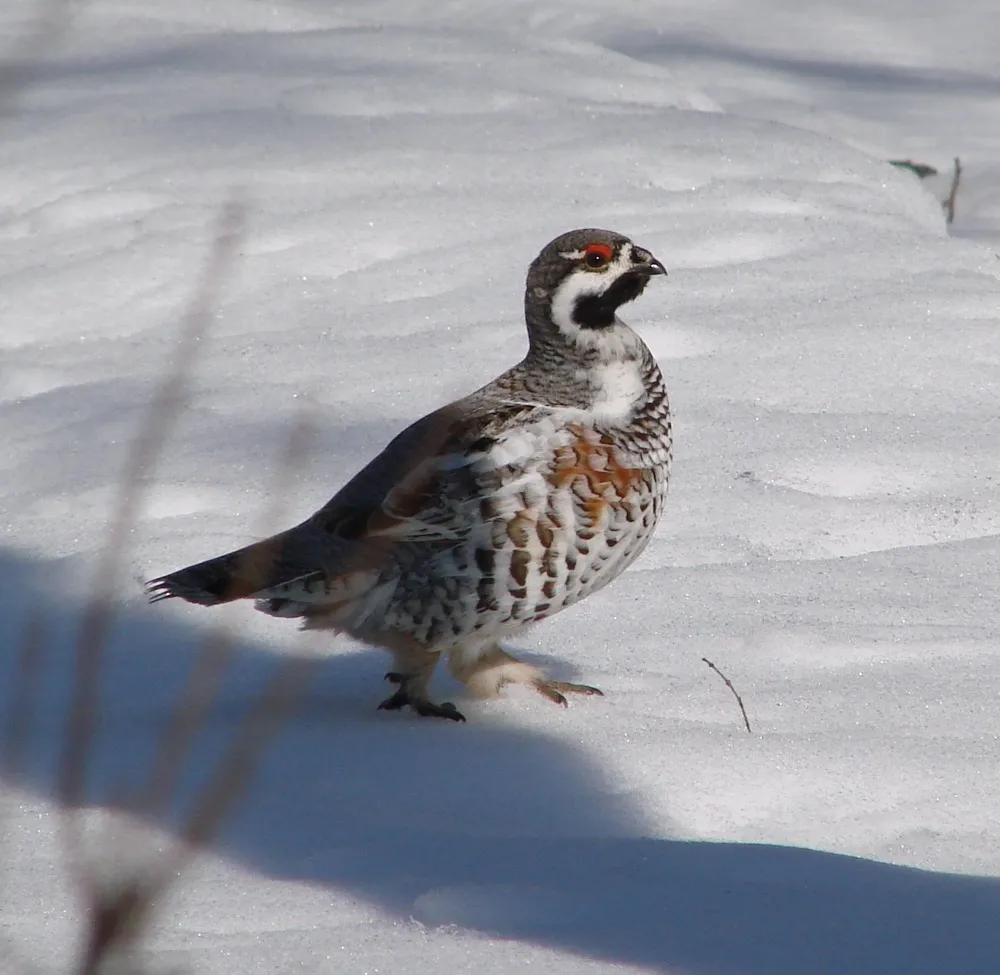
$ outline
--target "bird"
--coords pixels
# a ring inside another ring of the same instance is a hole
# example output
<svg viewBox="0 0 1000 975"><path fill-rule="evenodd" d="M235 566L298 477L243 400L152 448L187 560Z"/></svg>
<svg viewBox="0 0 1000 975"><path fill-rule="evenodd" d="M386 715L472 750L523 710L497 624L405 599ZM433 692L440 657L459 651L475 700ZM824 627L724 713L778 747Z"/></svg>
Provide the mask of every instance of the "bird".
<svg viewBox="0 0 1000 975"><path fill-rule="evenodd" d="M417 420L397 436L318 511L298 525L250 545L150 580L145 589L151 602L175 597L204 606L251 598L256 609L276 617L301 618L303 628L333 631L391 653L393 693L378 706L461 722L466 718L452 702L432 702L428 684L440 658L473 697L493 697L509 684L524 684L565 708L568 694L602 695L596 687L550 679L542 669L518 659L501 644L611 583L636 559L649 541L665 504L673 449L668 394L657 362L639 335L618 317L618 308L642 295L651 278L667 274L663 264L623 234L599 229L578 229L560 235L545 246L527 269L524 303L528 348L523 360L481 388Z"/></svg>

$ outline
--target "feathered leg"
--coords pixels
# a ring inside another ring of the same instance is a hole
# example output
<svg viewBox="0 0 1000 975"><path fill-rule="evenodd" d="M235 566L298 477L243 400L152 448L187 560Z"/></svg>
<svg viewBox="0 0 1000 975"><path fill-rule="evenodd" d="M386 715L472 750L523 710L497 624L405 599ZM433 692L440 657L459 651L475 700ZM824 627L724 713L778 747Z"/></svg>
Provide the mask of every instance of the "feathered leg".
<svg viewBox="0 0 1000 975"><path fill-rule="evenodd" d="M565 693L603 696L600 690L592 686L551 680L538 668L518 660L504 650L497 642L475 655L454 651L449 660L449 668L453 676L467 686L474 695L481 697L495 697L506 684L520 683L531 687L549 700L566 707L568 703Z"/></svg>

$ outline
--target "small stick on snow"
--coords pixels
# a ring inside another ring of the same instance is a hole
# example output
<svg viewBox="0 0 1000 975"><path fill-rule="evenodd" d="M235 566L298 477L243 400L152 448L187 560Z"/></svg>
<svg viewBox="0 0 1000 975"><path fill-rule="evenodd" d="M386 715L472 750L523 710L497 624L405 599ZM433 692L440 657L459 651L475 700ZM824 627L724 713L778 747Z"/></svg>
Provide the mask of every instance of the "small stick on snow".
<svg viewBox="0 0 1000 975"><path fill-rule="evenodd" d="M728 677L710 660L706 657L701 658L725 683L735 697L741 711L745 726L748 733L752 733L751 728L743 702L741 697Z"/></svg>
<svg viewBox="0 0 1000 975"><path fill-rule="evenodd" d="M961 162L959 157L955 157L952 181L949 194L944 204L947 225L953 224L955 217L955 209L956 201L962 170Z"/></svg>

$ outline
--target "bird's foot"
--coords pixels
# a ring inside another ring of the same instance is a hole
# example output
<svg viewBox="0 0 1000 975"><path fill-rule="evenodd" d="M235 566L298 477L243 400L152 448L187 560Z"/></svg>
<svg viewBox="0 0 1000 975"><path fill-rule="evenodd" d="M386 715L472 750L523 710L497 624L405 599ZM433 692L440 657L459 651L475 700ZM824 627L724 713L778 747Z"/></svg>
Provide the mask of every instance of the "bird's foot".
<svg viewBox="0 0 1000 975"><path fill-rule="evenodd" d="M597 688L587 685L543 679L535 681L532 685L536 691L549 700L564 707L568 707L568 701L565 694L577 694L593 696L603 696L603 692Z"/></svg>
<svg viewBox="0 0 1000 975"><path fill-rule="evenodd" d="M385 674L385 679L400 686L395 692L378 706L378 710L398 710L409 705L419 716L443 718L458 722L465 722L465 716L450 702L444 702L439 705L433 703L422 696L414 695L408 688L408 680L407 675L395 672Z"/></svg>

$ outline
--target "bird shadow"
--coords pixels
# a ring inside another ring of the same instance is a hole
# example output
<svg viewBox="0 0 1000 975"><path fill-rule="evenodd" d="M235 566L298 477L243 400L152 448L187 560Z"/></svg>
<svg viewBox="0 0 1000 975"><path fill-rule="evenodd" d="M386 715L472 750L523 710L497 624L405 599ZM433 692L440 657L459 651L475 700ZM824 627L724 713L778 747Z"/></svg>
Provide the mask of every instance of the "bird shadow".
<svg viewBox="0 0 1000 975"><path fill-rule="evenodd" d="M377 653L361 651L330 655L260 759L255 780L213 843L214 851L265 876L306 882L360 895L392 916L460 927L606 961L702 973L883 975L891 970L914 974L993 975L1000 955L1000 881L927 871L795 847L676 840L674 824L651 818L634 799L615 788L615 773L560 735L556 711L549 735L519 728L500 710L466 709L471 721L464 726L375 712L385 660ZM100 706L102 726L88 765L87 803L111 808L124 788L140 783L181 689L200 652L201 632L179 621L186 612L124 606L106 653ZM12 692L0 708L5 723L13 700L19 627L31 605L45 607L48 639L30 725L20 729L18 773L7 780L53 800L74 663L72 634L80 607L50 594L67 592L59 565L31 561L9 552L0 554L0 618L6 621L0 680ZM170 804L156 819L157 826L176 831L199 784L204 782L279 661L279 653L242 638Z"/></svg>

